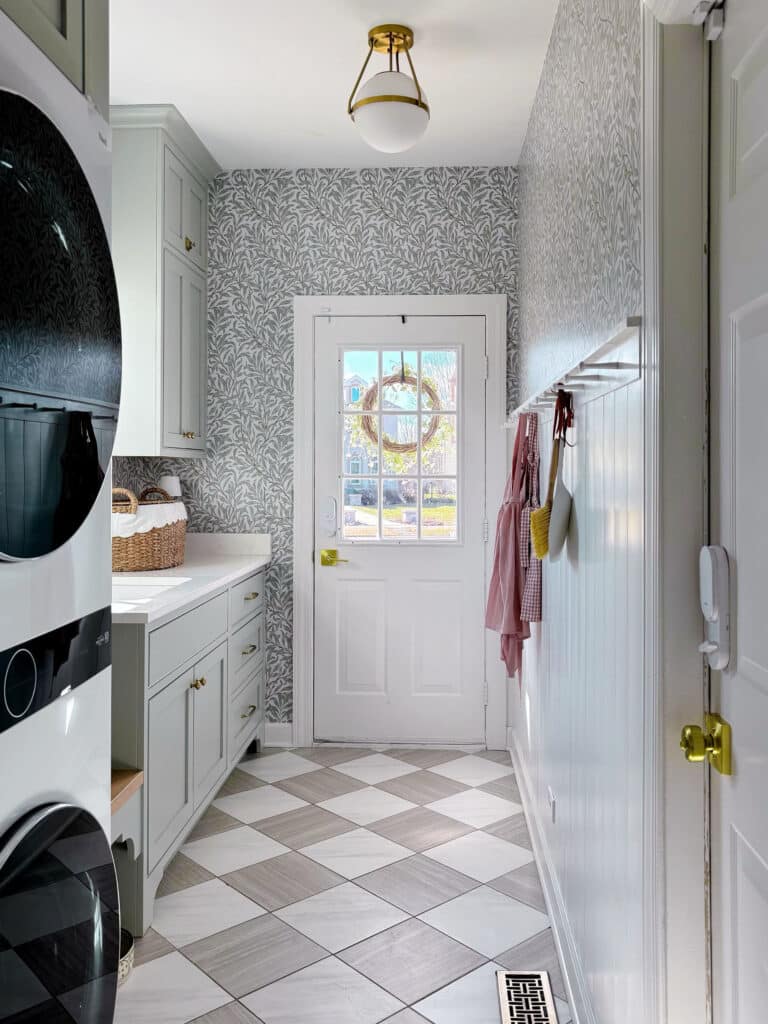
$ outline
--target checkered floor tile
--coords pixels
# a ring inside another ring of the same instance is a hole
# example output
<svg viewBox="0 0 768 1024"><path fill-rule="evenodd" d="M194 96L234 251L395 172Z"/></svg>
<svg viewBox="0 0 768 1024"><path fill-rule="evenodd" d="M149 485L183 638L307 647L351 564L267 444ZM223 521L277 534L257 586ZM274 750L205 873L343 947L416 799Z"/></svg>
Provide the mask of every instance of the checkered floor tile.
<svg viewBox="0 0 768 1024"><path fill-rule="evenodd" d="M558 1001L559 1024L571 1021L512 765L505 753L321 747L269 752L241 763L167 870L156 901L153 928L137 942L135 971L119 993L117 1023L292 1024L299 1019L313 1021L312 1004L323 1007L322 1019L341 1024L415 1023L476 1024L498 1020L494 971L502 966L549 970Z"/></svg>

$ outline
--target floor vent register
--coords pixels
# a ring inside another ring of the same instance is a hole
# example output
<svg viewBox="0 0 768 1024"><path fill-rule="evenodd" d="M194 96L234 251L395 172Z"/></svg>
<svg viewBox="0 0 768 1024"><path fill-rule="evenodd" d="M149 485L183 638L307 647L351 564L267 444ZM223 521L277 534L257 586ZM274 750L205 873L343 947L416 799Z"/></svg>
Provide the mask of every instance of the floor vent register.
<svg viewBox="0 0 768 1024"><path fill-rule="evenodd" d="M558 1024L558 1020L555 1002L547 972L497 971L497 977L500 1006L500 1017L502 1024Z"/></svg>

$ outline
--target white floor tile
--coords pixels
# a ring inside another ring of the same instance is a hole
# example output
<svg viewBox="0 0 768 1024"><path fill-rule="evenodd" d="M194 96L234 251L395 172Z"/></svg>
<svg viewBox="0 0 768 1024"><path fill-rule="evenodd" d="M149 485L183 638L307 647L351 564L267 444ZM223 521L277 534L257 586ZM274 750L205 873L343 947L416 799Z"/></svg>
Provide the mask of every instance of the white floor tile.
<svg viewBox="0 0 768 1024"><path fill-rule="evenodd" d="M476 828L481 828L520 813L523 809L519 804L476 789L471 789L433 802L425 806L432 810L450 817Z"/></svg>
<svg viewBox="0 0 768 1024"><path fill-rule="evenodd" d="M301 853L346 878L353 878L413 855L412 851L383 837L376 835L362 827L328 839L301 849Z"/></svg>
<svg viewBox="0 0 768 1024"><path fill-rule="evenodd" d="M496 971L503 969L492 961L414 1005L413 1009L434 1024L499 1024L500 1015Z"/></svg>
<svg viewBox="0 0 768 1024"><path fill-rule="evenodd" d="M161 1021L165 1024L184 1024L230 1002L232 997L177 951L135 968L126 983L118 991L116 1011L114 1019L115 1024L156 1024Z"/></svg>
<svg viewBox="0 0 768 1024"><path fill-rule="evenodd" d="M270 785L268 785L217 799L213 803L215 807L245 823L251 823L307 806L307 802Z"/></svg>
<svg viewBox="0 0 768 1024"><path fill-rule="evenodd" d="M408 915L381 899L351 883L347 883L291 905L275 912L276 916L331 952L336 952L407 919Z"/></svg>
<svg viewBox="0 0 768 1024"><path fill-rule="evenodd" d="M481 886L421 915L421 920L487 957L493 957L541 932L549 926L548 917L531 907L486 887Z"/></svg>
<svg viewBox="0 0 768 1024"><path fill-rule="evenodd" d="M267 913L264 909L217 878L199 885L191 887L156 900L153 924L153 929L176 946L180 947Z"/></svg>
<svg viewBox="0 0 768 1024"><path fill-rule="evenodd" d="M289 752L280 753L241 762L238 768L266 782L274 782L318 770L319 766L315 763Z"/></svg>
<svg viewBox="0 0 768 1024"><path fill-rule="evenodd" d="M243 1004L266 1024L295 1024L299 1020L311 1020L313 1024L373 1024L401 1010L404 1004L334 957L329 957L286 978L265 987L242 999Z"/></svg>
<svg viewBox="0 0 768 1024"><path fill-rule="evenodd" d="M424 856L432 858L481 882L486 882L499 876L531 862L534 858L532 852L483 832L473 832L424 852Z"/></svg>
<svg viewBox="0 0 768 1024"><path fill-rule="evenodd" d="M418 771L418 767L400 761L381 753L377 753L348 762L336 765L334 770L358 779L371 785Z"/></svg>
<svg viewBox="0 0 768 1024"><path fill-rule="evenodd" d="M513 774L513 767L508 764L499 764L474 755L469 755L443 764L434 766L428 770L459 782L472 786L479 786L507 775Z"/></svg>
<svg viewBox="0 0 768 1024"><path fill-rule="evenodd" d="M247 826L232 829L188 843L182 847L182 853L216 875L221 875L271 858L289 852L288 848L254 829Z"/></svg>
<svg viewBox="0 0 768 1024"><path fill-rule="evenodd" d="M416 804L376 788L369 787L320 802L319 806L360 825L365 825L414 808Z"/></svg>

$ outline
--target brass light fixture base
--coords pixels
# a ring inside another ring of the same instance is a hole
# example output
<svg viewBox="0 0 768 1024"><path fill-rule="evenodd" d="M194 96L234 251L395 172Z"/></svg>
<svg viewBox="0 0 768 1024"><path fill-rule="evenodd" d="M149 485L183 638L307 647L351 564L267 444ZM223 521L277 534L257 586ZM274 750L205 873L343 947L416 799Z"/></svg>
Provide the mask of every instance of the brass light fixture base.
<svg viewBox="0 0 768 1024"><path fill-rule="evenodd" d="M369 31L368 42L374 51L385 54L389 53L391 44L393 53L400 53L408 51L414 44L414 34L412 29L407 26L396 24L383 24L374 27Z"/></svg>

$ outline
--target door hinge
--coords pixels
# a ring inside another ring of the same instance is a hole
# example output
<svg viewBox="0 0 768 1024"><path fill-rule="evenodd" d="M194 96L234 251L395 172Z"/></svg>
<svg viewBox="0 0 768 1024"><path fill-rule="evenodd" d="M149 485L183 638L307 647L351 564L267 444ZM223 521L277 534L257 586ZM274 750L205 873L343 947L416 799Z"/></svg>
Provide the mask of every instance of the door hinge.
<svg viewBox="0 0 768 1024"><path fill-rule="evenodd" d="M487 354L485 357L485 364L484 379L487 381L489 378L489 358Z"/></svg>
<svg viewBox="0 0 768 1024"><path fill-rule="evenodd" d="M482 529L482 538L484 543L487 543L489 539L489 523L487 518L483 520Z"/></svg>

